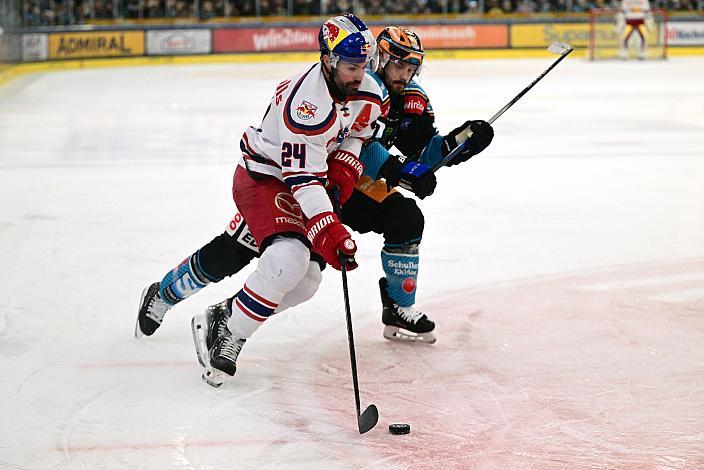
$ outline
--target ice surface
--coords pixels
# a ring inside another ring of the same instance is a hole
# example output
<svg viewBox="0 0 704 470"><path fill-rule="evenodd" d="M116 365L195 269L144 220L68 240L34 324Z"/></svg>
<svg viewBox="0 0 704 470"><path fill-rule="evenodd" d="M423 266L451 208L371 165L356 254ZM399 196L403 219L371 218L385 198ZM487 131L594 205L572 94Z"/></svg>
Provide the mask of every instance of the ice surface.
<svg viewBox="0 0 704 470"><path fill-rule="evenodd" d="M173 309L156 335L137 341L131 335L140 291L222 230L232 214L230 186L242 130L259 122L277 82L307 64L211 65L89 70L26 76L0 89L0 360L0 469L139 469L524 468L704 468L704 103L703 58L674 58L666 62L592 63L569 57L495 124L495 143L467 164L438 171L438 192L419 204L427 217L417 304L438 323L435 346L399 345L383 340L378 292L380 236L358 236L360 268L349 275L363 407L374 402L381 412L378 427L361 437L356 429L340 276L329 268L315 299L266 323L244 347L236 377L217 390L202 383L188 327L191 315L237 291L246 272L209 288ZM547 53L543 60L430 62L422 84L431 97L440 130L446 132L465 120L490 117L555 59ZM409 436L391 436L386 429L392 422L409 422L413 430Z"/></svg>

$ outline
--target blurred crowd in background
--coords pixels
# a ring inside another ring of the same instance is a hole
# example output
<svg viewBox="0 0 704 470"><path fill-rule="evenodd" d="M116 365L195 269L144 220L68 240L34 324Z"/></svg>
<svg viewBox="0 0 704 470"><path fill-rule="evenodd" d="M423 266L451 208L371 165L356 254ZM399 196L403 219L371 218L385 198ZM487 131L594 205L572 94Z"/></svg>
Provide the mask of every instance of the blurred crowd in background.
<svg viewBox="0 0 704 470"><path fill-rule="evenodd" d="M617 0L21 0L22 21L24 26L55 26L91 23L96 20L125 19L163 19L176 18L206 20L217 18L264 16L330 15L351 12L363 17L374 15L451 13L490 16L548 13L583 13L595 8L617 7ZM704 12L704 0L651 0L651 7L675 11Z"/></svg>

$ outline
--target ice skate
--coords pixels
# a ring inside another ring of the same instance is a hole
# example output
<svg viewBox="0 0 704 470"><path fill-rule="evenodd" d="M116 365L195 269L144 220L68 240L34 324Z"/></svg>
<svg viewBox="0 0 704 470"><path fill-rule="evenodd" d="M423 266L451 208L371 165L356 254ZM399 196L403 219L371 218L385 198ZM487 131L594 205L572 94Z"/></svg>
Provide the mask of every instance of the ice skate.
<svg viewBox="0 0 704 470"><path fill-rule="evenodd" d="M136 338L140 338L144 336L151 336L161 325L165 314L171 307L161 298L159 290L161 284L157 282L152 284L144 289L141 298L138 313L138 317L135 326L135 330L134 334Z"/></svg>
<svg viewBox="0 0 704 470"><path fill-rule="evenodd" d="M202 378L206 383L214 387L220 387L224 381L226 375L233 376L236 371L236 360L246 339L233 337L227 326L228 321L232 313L229 306L229 299L220 303L207 308L205 314L194 316L191 323L194 341L199 362L205 369Z"/></svg>
<svg viewBox="0 0 704 470"><path fill-rule="evenodd" d="M387 294L387 282L386 278L381 278L379 282L380 289L383 307L382 320L385 326L383 334L385 338L393 341L412 342L421 342L430 344L435 343L436 339L433 332L435 325L425 314L416 310L414 306L402 307L396 304Z"/></svg>
<svg viewBox="0 0 704 470"><path fill-rule="evenodd" d="M645 60L648 58L648 54L647 49L646 47L642 47L637 50L637 59L640 60Z"/></svg>

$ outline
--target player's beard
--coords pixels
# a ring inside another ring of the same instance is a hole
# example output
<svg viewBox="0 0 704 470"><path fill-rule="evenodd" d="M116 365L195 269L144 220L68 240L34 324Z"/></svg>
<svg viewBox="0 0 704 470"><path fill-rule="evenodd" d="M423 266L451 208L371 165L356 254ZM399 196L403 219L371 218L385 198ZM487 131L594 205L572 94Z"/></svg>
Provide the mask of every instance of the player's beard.
<svg viewBox="0 0 704 470"><path fill-rule="evenodd" d="M401 80L397 80L392 82L390 87L388 87L390 92L394 94L400 94L407 85L407 83Z"/></svg>
<svg viewBox="0 0 704 470"><path fill-rule="evenodd" d="M334 80L336 85L339 89L344 95L349 96L357 94L362 82L357 80L354 80L346 82L342 82L338 74L334 72Z"/></svg>
<svg viewBox="0 0 704 470"><path fill-rule="evenodd" d="M400 95L405 87L409 84L401 80L396 80L389 82L389 77L382 68L382 73L379 74L381 77L384 84L389 92L394 95Z"/></svg>

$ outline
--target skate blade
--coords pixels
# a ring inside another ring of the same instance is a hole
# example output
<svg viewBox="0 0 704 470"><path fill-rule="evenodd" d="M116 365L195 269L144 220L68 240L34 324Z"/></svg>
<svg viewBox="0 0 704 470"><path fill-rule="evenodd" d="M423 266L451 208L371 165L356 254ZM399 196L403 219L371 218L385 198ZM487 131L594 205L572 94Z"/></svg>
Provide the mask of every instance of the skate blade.
<svg viewBox="0 0 704 470"><path fill-rule="evenodd" d="M191 324L192 334L197 355L198 360L201 366L207 369L208 353L205 338L204 319L204 315L197 315L192 318Z"/></svg>
<svg viewBox="0 0 704 470"><path fill-rule="evenodd" d="M419 343L432 344L436 342L436 339L433 332L421 333L413 333L395 326L385 325L383 336L387 339L395 342Z"/></svg>
<svg viewBox="0 0 704 470"><path fill-rule="evenodd" d="M207 384L215 388L219 388L224 382L225 377L223 372L217 370L208 368L202 375L202 380Z"/></svg>
<svg viewBox="0 0 704 470"><path fill-rule="evenodd" d="M135 324L135 329L134 334L135 338L139 339L145 336L140 327L139 320L139 313L146 297L149 287L148 285L143 291L141 295L137 313L137 318Z"/></svg>
<svg viewBox="0 0 704 470"><path fill-rule="evenodd" d="M139 325L139 320L138 318L135 325L134 336L137 340L138 339L142 338L144 336Z"/></svg>

